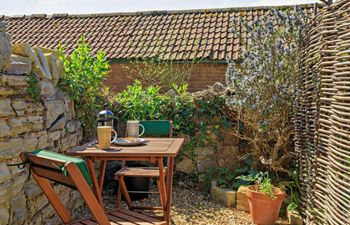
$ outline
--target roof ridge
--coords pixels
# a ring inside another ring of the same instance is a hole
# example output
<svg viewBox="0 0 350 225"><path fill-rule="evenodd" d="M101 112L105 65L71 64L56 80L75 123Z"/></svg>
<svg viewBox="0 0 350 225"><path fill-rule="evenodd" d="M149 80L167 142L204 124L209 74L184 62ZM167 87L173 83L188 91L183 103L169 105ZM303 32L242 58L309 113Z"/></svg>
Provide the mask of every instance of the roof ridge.
<svg viewBox="0 0 350 225"><path fill-rule="evenodd" d="M242 11L252 10L267 9L275 8L282 9L292 8L296 6L303 7L314 7L316 3L319 7L325 4L315 2L315 3L303 4L288 5L272 6L262 6L240 7L217 8L201 9L197 9L175 10L156 10L146 11L124 12L98 13L78 14L56 13L50 15L46 14L42 14L20 15L15 15L9 16L3 15L2 18L10 19L13 18L54 18L71 17L75 18L84 17L99 17L120 16L124 16L157 15L175 14L194 13L198 13L219 12Z"/></svg>

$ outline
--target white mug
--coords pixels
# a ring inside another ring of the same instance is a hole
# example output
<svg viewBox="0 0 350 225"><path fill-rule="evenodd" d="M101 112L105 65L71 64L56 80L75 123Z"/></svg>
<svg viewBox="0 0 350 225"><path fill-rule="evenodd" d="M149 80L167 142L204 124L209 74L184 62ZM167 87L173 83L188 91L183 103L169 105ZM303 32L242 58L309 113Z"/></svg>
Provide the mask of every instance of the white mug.
<svg viewBox="0 0 350 225"><path fill-rule="evenodd" d="M127 123L126 132L126 136L129 137L138 138L136 137L142 136L145 131L145 129L143 125L137 120L128 120ZM141 135L139 128L142 127L142 130Z"/></svg>

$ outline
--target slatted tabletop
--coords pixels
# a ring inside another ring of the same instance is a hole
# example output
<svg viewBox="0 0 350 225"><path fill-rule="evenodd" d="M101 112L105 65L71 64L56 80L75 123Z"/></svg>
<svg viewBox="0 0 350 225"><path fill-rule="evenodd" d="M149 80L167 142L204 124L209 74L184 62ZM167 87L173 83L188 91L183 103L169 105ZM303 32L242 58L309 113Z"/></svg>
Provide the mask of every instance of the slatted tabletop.
<svg viewBox="0 0 350 225"><path fill-rule="evenodd" d="M104 150L99 149L97 145L91 146L87 145L78 147L67 152L67 154L74 156L87 157L175 157L180 150L184 140L183 138L148 138L149 142L146 144L138 146L122 146L111 145L110 149Z"/></svg>

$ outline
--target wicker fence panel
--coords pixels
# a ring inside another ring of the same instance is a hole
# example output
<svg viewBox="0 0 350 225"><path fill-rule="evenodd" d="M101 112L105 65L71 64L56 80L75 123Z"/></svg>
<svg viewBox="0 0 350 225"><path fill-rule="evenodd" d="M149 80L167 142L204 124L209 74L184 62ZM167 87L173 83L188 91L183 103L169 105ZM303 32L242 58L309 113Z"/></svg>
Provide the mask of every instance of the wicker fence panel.
<svg viewBox="0 0 350 225"><path fill-rule="evenodd" d="M305 31L304 35L305 39L303 40L304 48L300 61L300 79L301 97L299 103L299 108L296 123L296 148L300 173L301 188L301 192L300 196L301 200L300 205L302 210L301 211L307 223L314 220L313 215L310 209L315 208L314 193L314 181L316 154L316 119L318 115L317 109L318 99L318 74L319 70L318 66L320 59L320 45L321 35L319 31L320 27L320 18L316 18L310 23L310 27Z"/></svg>
<svg viewBox="0 0 350 225"><path fill-rule="evenodd" d="M331 147L329 151L329 169L330 171L328 179L329 186L328 187L329 192L328 211L327 218L334 224L344 224L345 220L349 225L350 195L350 109L350 37L350 1L346 1L337 1L334 5L334 11L336 19L335 25L336 35L336 45L335 49L336 61L334 65L335 67L335 72L333 75L333 81L336 92L333 97L332 106L332 123L330 140L331 138Z"/></svg>
<svg viewBox="0 0 350 225"><path fill-rule="evenodd" d="M304 46L301 58L300 69L300 86L302 93L300 100L297 104L298 110L296 117L296 152L298 159L302 189L301 198L301 211L307 224L350 224L350 92L350 0L338 0L333 4L325 7L313 20L308 31L304 33Z"/></svg>

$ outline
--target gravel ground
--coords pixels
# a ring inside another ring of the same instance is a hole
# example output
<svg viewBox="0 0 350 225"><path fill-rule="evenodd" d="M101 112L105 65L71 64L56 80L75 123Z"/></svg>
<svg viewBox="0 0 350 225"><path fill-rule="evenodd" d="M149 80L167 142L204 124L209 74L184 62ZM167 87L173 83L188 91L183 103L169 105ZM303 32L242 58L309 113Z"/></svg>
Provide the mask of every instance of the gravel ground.
<svg viewBox="0 0 350 225"><path fill-rule="evenodd" d="M252 223L249 214L235 209L234 208L230 209L210 201L210 197L202 194L199 188L194 185L194 183L187 183L180 182L173 187L173 204L171 218L173 225L251 225ZM135 205L147 205L160 206L159 199L159 195L153 194L146 199L135 202ZM104 198L105 206L108 209L113 209L116 205L116 197L109 195ZM280 220L275 224L284 225L289 224L284 220ZM156 212L157 215L162 215L162 212Z"/></svg>

